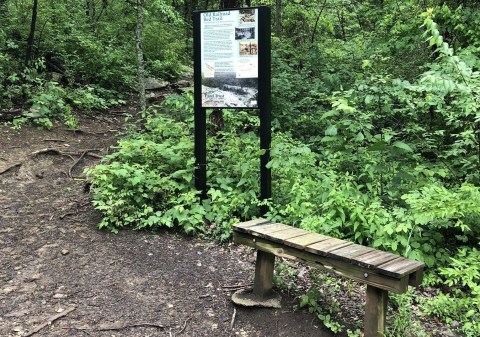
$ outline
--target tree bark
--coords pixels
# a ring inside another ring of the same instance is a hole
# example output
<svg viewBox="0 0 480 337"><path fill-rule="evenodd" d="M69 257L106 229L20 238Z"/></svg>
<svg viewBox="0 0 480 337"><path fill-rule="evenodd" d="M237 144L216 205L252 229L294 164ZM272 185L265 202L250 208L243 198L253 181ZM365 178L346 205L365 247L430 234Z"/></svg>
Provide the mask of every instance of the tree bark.
<svg viewBox="0 0 480 337"><path fill-rule="evenodd" d="M282 33L282 0L275 0L276 7L275 8L275 35L278 37L280 37Z"/></svg>
<svg viewBox="0 0 480 337"><path fill-rule="evenodd" d="M145 0L137 0L137 22L135 34L136 36L137 65L138 75L138 82L139 102L139 106L141 111L145 111L146 109L145 81L144 58L143 53L142 43L142 39L144 22L144 12Z"/></svg>
<svg viewBox="0 0 480 337"><path fill-rule="evenodd" d="M317 29L319 20L325 8L327 0L325 0L321 9L316 19L315 26L314 24L314 29L312 33L311 40L311 41L312 46L315 40L316 31Z"/></svg>
<svg viewBox="0 0 480 337"><path fill-rule="evenodd" d="M35 33L38 10L38 0L34 0L33 6L32 9L32 15L31 19L30 32L27 41L27 46L25 58L25 66L28 66L31 60Z"/></svg>

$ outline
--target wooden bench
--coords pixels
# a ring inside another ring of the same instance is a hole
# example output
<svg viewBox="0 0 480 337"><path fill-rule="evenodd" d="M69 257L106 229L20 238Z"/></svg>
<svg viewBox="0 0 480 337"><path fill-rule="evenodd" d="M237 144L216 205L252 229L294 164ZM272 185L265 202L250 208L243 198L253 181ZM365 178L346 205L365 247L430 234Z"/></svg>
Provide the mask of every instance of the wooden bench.
<svg viewBox="0 0 480 337"><path fill-rule="evenodd" d="M266 299L272 296L272 287L275 255L306 262L315 266L325 268L339 275L367 284L364 329L364 337L379 337L384 336L388 297L388 292L405 293L409 285L416 287L422 283L424 263L342 240L277 223L270 222L264 219L257 219L233 225L233 236L235 244L242 244L255 248L257 252L253 296Z"/></svg>

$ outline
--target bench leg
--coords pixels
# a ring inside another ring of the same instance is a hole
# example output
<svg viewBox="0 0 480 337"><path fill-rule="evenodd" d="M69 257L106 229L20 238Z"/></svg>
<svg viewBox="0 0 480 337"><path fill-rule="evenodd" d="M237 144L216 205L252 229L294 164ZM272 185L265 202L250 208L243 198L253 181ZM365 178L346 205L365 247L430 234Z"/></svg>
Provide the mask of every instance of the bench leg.
<svg viewBox="0 0 480 337"><path fill-rule="evenodd" d="M388 291L377 288L367 284L366 299L365 315L364 324L364 337L384 337L385 333L386 319L387 308L388 298Z"/></svg>
<svg viewBox="0 0 480 337"><path fill-rule="evenodd" d="M273 285L273 274L274 268L275 256L276 255L258 250L257 249L257 253L254 286L253 293L258 296L265 297L271 294Z"/></svg>

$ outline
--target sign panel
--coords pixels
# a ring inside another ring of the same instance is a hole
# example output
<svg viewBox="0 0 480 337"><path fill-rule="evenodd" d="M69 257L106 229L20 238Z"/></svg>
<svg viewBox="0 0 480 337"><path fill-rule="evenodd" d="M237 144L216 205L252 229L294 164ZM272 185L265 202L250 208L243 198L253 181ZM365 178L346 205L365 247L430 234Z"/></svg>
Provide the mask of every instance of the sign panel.
<svg viewBox="0 0 480 337"><path fill-rule="evenodd" d="M201 108L258 108L259 76L259 39L258 8L237 9L205 12L200 12L200 32L201 100Z"/></svg>

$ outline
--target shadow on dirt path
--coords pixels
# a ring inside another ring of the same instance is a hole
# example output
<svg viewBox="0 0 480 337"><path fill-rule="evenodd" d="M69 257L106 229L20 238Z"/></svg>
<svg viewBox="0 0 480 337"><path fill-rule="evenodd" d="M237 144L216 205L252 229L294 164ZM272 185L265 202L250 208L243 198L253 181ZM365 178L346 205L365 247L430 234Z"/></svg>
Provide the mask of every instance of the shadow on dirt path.
<svg viewBox="0 0 480 337"><path fill-rule="evenodd" d="M318 319L301 311L293 312L294 300L289 296L284 294L283 309L247 309L234 306L230 300L231 292L239 286L251 282L254 256L250 250L235 246L219 247L208 242L167 232L152 234L145 232L124 231L117 235L95 229L101 217L91 206L82 172L85 167L95 165L115 141L122 126L123 116L105 115L101 117L81 118L81 129L74 132L57 125L52 131L39 130L28 126L17 132L5 126L0 126L0 336L169 336L332 336L318 327Z"/></svg>

